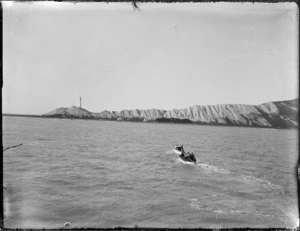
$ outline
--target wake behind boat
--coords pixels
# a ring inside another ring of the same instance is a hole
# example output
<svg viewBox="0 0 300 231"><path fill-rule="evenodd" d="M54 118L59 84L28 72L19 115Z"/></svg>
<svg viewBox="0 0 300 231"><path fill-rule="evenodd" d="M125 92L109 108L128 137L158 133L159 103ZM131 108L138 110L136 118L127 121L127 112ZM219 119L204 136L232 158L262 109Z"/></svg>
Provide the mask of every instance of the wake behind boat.
<svg viewBox="0 0 300 231"><path fill-rule="evenodd" d="M176 154L180 154L179 156L181 160L188 162L196 163L196 159L194 154L193 153L185 152L183 148L183 145L179 146L175 146L174 151Z"/></svg>

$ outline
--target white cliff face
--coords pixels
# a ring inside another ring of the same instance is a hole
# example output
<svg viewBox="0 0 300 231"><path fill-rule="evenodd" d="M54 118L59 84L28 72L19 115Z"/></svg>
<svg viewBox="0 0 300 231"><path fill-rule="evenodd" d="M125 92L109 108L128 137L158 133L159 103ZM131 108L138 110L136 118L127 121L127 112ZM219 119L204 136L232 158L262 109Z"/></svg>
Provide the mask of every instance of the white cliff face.
<svg viewBox="0 0 300 231"><path fill-rule="evenodd" d="M201 106L197 105L182 109L173 109L168 111L155 109L139 110L123 110L118 112L114 111L103 111L99 113L92 113L84 109L75 107L67 108L59 108L44 115L44 116L61 117L73 117L97 119L120 120L154 121L161 119L166 119L166 121L174 119L178 121L183 120L188 120L195 123L219 125L244 126L269 127L282 128L298 127L298 99L295 100L265 103L257 106L253 105L231 104Z"/></svg>

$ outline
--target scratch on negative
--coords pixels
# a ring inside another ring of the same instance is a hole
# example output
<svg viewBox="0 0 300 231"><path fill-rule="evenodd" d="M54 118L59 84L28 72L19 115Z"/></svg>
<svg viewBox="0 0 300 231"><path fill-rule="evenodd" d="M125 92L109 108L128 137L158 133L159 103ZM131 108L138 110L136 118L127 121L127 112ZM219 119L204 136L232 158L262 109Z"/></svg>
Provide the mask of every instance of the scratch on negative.
<svg viewBox="0 0 300 231"><path fill-rule="evenodd" d="M250 53L243 54L239 55L236 55L229 59L223 61L226 63L228 63L235 59L243 57L256 55L269 54L275 54L275 52L273 51L266 51L266 52Z"/></svg>
<svg viewBox="0 0 300 231"><path fill-rule="evenodd" d="M104 209L102 213L102 214L99 225L101 224L104 213Z"/></svg>

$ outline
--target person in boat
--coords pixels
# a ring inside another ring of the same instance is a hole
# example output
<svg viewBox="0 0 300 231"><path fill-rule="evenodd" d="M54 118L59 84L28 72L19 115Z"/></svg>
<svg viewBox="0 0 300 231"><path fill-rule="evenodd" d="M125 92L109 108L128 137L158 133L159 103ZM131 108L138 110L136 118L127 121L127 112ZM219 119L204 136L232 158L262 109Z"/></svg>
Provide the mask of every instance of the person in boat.
<svg viewBox="0 0 300 231"><path fill-rule="evenodd" d="M189 158L194 161L196 161L196 159L193 152L189 154Z"/></svg>
<svg viewBox="0 0 300 231"><path fill-rule="evenodd" d="M182 158L186 160L189 160L196 161L196 159L193 152L191 153L182 152L180 156Z"/></svg>
<svg viewBox="0 0 300 231"><path fill-rule="evenodd" d="M183 151L184 153L183 145L179 146L177 146L176 149L182 153Z"/></svg>
<svg viewBox="0 0 300 231"><path fill-rule="evenodd" d="M180 146L181 149L179 149L181 152L180 157L187 158L189 155L189 153L185 152L183 148L183 146Z"/></svg>

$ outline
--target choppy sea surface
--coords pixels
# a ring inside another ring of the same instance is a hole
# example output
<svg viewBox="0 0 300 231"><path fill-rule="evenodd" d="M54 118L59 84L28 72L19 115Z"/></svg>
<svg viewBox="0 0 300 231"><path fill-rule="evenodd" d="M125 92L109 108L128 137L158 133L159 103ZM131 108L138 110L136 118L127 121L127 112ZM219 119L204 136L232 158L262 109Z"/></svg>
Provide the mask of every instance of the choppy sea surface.
<svg viewBox="0 0 300 231"><path fill-rule="evenodd" d="M110 227L123 226L132 227L136 225L140 227L197 227L210 228L243 227L295 227L298 217L297 200L296 166L298 159L298 130L286 130L170 124L123 122L8 117L3 116L3 148L16 144L23 143L20 147L10 149L4 152L4 176L5 228L60 228L68 221L72 227ZM172 149L176 144L183 144L186 151L193 151L198 161L197 165L181 162Z"/></svg>

